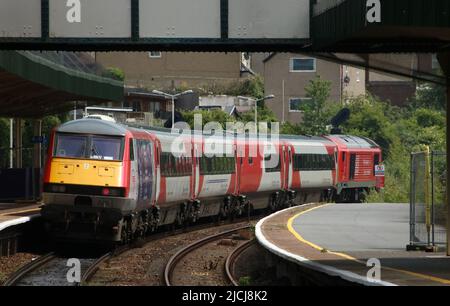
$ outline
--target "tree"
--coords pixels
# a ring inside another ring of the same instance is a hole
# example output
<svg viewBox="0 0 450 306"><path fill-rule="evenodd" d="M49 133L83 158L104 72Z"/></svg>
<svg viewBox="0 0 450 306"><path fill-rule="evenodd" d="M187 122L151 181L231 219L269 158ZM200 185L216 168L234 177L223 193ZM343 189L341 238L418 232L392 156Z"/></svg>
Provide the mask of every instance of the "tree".
<svg viewBox="0 0 450 306"><path fill-rule="evenodd" d="M227 122L234 122L235 120L234 118L223 111L218 109L212 110L203 110L187 111L183 111L182 114L184 121L189 125L191 129L194 129L194 121L195 115L202 115L202 129L208 122L218 122L225 130Z"/></svg>
<svg viewBox="0 0 450 306"><path fill-rule="evenodd" d="M417 90L416 95L412 100L410 107L413 109L422 108L426 108L441 111L446 111L446 87L442 85L431 83L423 83L418 86Z"/></svg>
<svg viewBox="0 0 450 306"><path fill-rule="evenodd" d="M281 128L281 133L295 135L322 135L327 133L327 127L330 123L330 119L335 115L340 108L339 104L330 101L331 81L323 80L319 76L310 81L307 87L305 87L306 95L311 101L306 100L299 106L303 114L301 124L293 124L289 122L284 123Z"/></svg>

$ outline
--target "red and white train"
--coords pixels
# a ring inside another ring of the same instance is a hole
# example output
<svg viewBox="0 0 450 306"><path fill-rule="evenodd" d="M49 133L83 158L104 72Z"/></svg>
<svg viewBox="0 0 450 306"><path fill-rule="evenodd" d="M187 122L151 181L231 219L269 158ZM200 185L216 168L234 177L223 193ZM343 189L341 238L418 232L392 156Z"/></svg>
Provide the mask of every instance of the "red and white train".
<svg viewBox="0 0 450 306"><path fill-rule="evenodd" d="M175 134L164 130L136 128L101 120L84 119L66 123L55 129L51 136L44 178L44 205L42 214L51 232L57 236L82 240L102 240L124 242L164 225L192 223L203 217L226 217L239 215L249 210L268 209L273 210L314 201L358 202L368 190L383 187L383 177L375 177L375 167L382 164L382 153L379 146L371 140L359 137L336 135L320 137L292 136L281 136L276 142L246 135L206 136L193 133L185 134Z"/></svg>

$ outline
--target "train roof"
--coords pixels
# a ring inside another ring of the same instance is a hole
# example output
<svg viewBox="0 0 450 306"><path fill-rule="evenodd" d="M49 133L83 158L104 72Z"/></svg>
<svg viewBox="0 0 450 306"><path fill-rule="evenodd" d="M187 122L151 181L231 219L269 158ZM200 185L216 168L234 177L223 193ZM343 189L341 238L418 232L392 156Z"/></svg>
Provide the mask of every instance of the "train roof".
<svg viewBox="0 0 450 306"><path fill-rule="evenodd" d="M328 136L328 138L335 141L338 140L339 144L347 146L349 148L380 148L380 147L377 143L370 139L365 137L361 137L348 135L330 135L332 136Z"/></svg>
<svg viewBox="0 0 450 306"><path fill-rule="evenodd" d="M323 137L318 136L296 135L278 135L280 140L296 140L309 141L326 142L330 142L330 140ZM138 129L142 129L155 132L157 134L168 134L173 135L178 134L173 132L171 128L165 128L146 126L134 125L130 125L130 127ZM221 135L217 133L212 135L195 130L190 130L192 135L214 136L221 137L227 135L234 134L231 132L223 131L223 134ZM238 138L242 138L250 136L250 137L255 139L259 136L267 137L265 139L271 139L271 133L265 134L259 134L251 133L247 135L241 133L236 135ZM183 132L180 130L180 135Z"/></svg>
<svg viewBox="0 0 450 306"><path fill-rule="evenodd" d="M92 119L83 119L71 121L61 125L57 128L57 132L68 133L89 134L96 133L94 134L113 136L125 136L128 131L137 131L142 130L151 131L157 134L170 135L174 136L172 129L137 125L124 125L113 122L90 118ZM316 136L294 135L279 135L279 140L286 140L312 142L336 142L341 145L345 145L349 148L379 148L379 145L367 138L347 135L332 135L324 137ZM220 134L211 135L205 134L199 131L192 130L190 134L195 135L213 136L222 137ZM250 139L255 139L259 136L255 134L244 135L246 134L237 134L238 138L250 137ZM270 140L271 134L263 135L263 140ZM226 131L222 135L227 135ZM179 134L183 134L181 130Z"/></svg>
<svg viewBox="0 0 450 306"><path fill-rule="evenodd" d="M95 131L95 134L111 136L125 136L127 129L126 127L121 125L114 122L107 121L98 119L94 119L83 119L71 121L63 124L56 129L57 132L66 133L91 134Z"/></svg>

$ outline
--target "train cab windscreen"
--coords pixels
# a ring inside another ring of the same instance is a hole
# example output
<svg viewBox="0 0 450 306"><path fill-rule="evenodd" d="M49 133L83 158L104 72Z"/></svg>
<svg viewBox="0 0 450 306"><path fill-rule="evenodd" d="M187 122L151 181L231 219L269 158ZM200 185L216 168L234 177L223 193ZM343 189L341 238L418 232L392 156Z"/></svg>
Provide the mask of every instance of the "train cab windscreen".
<svg viewBox="0 0 450 306"><path fill-rule="evenodd" d="M58 133L56 137L56 142L54 156L61 158L76 158L87 159L104 160L117 161L122 160L124 143L123 137L88 135L66 134Z"/></svg>

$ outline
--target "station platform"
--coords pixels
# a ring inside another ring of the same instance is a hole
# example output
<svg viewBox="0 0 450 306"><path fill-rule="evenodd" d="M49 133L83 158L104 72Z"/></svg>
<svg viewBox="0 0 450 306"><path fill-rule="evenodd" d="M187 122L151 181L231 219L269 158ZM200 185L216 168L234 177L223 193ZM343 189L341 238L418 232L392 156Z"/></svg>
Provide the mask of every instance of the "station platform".
<svg viewBox="0 0 450 306"><path fill-rule="evenodd" d="M43 203L0 203L0 232L10 227L28 222L37 217L40 216L40 207Z"/></svg>
<svg viewBox="0 0 450 306"><path fill-rule="evenodd" d="M450 258L443 253L407 252L405 247L409 242L409 206L405 204L312 204L292 208L279 212L267 217L259 222L256 227L256 236L259 243L271 253L287 261L292 262L311 270L343 279L348 282L362 285L403 286L435 286L450 285ZM368 260L377 259L381 265L380 279L373 278L372 265L368 266Z"/></svg>

